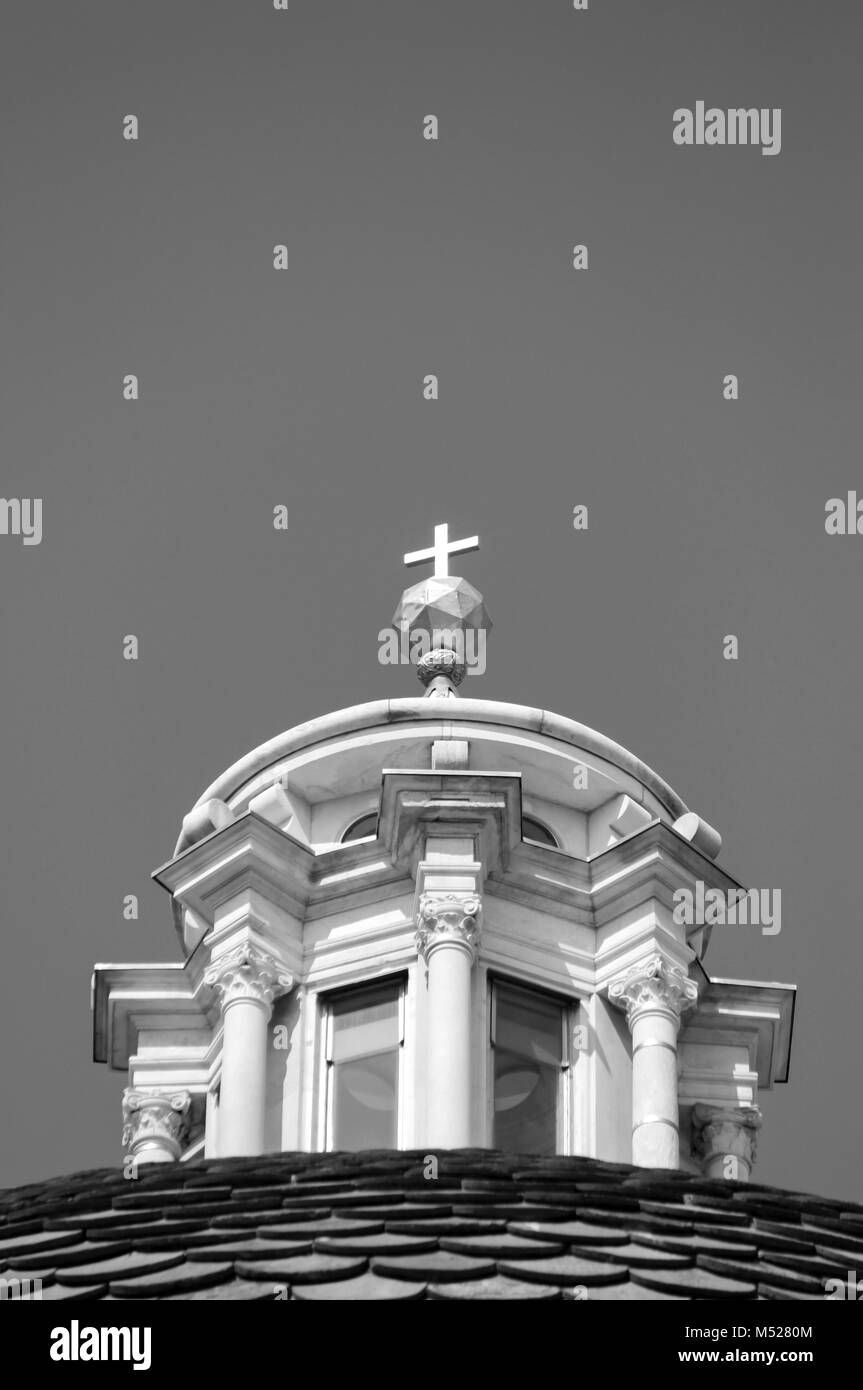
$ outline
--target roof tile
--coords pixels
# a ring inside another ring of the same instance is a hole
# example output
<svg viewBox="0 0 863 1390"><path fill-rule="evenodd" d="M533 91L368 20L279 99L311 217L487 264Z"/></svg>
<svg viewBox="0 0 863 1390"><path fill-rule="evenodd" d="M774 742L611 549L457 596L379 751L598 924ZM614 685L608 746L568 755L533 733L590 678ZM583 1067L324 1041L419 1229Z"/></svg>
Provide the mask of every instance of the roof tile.
<svg viewBox="0 0 863 1390"><path fill-rule="evenodd" d="M559 1301L562 1297L562 1290L559 1286L524 1282L498 1275L463 1283L441 1283L428 1285L428 1297L437 1300L528 1300Z"/></svg>
<svg viewBox="0 0 863 1390"><path fill-rule="evenodd" d="M349 1258L313 1253L312 1254L249 1262L239 1260L235 1266L237 1274L246 1278L264 1280L278 1284L288 1285L312 1283L350 1278L365 1271L369 1262L364 1258Z"/></svg>
<svg viewBox="0 0 863 1390"><path fill-rule="evenodd" d="M750 1279L736 1279L699 1267L689 1269L671 1270L650 1270L640 1269L632 1273L633 1282L646 1288L680 1295L690 1298L708 1298L712 1299L735 1298L748 1299L756 1297L756 1288L751 1276L758 1271L749 1270Z"/></svg>
<svg viewBox="0 0 863 1390"><path fill-rule="evenodd" d="M42 1278L44 1298L84 1298L298 1300L482 1299L653 1300L684 1298L822 1298L825 1277L843 1277L863 1253L863 1208L755 1184L725 1183L694 1174L642 1169L581 1158L511 1155L483 1150L439 1152L437 1178L427 1181L427 1155L419 1151L278 1155L150 1166L129 1182L116 1169L88 1172L0 1194L0 1263L9 1278Z"/></svg>
<svg viewBox="0 0 863 1390"><path fill-rule="evenodd" d="M117 1297L131 1298L160 1297L173 1293L185 1293L228 1281L233 1276L233 1267L230 1263L212 1264L184 1263L163 1271L144 1274L136 1278L122 1278L109 1283L109 1291Z"/></svg>
<svg viewBox="0 0 863 1390"><path fill-rule="evenodd" d="M473 1258L445 1250L436 1250L426 1254L392 1257L378 1257L373 1261L372 1270L388 1277L438 1283L466 1279L476 1279L493 1277L496 1271L494 1262L486 1259Z"/></svg>
<svg viewBox="0 0 863 1390"><path fill-rule="evenodd" d="M304 1301L360 1300L365 1301L411 1301L423 1298L426 1290L424 1283L386 1278L371 1272L367 1272L347 1281L300 1285L292 1289L292 1298Z"/></svg>
<svg viewBox="0 0 863 1390"><path fill-rule="evenodd" d="M499 1272L515 1278L552 1284L589 1286L620 1283L627 1278L627 1270L625 1266L567 1254L550 1258L527 1261L506 1260L499 1263Z"/></svg>

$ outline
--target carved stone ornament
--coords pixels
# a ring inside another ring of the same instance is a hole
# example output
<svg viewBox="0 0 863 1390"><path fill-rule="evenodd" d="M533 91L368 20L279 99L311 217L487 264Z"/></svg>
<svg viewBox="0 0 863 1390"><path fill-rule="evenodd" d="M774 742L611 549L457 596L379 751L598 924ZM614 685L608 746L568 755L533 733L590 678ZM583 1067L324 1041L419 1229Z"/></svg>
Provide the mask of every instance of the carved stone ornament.
<svg viewBox="0 0 863 1390"><path fill-rule="evenodd" d="M171 1151L178 1159L188 1137L191 1097L188 1091L144 1091L128 1088L123 1095L123 1128L122 1141L124 1148L134 1150L145 1144L154 1144Z"/></svg>
<svg viewBox="0 0 863 1390"><path fill-rule="evenodd" d="M257 947L244 942L217 959L205 972L204 981L218 993L223 1010L233 1003L245 1000L259 1003L269 1011L275 998L293 987L293 979L273 956Z"/></svg>
<svg viewBox="0 0 863 1390"><path fill-rule="evenodd" d="M698 993L697 986L680 966L668 962L658 953L630 967L609 987L609 998L611 1002L625 1009L630 1027L639 1013L659 1008L679 1017L685 1010L695 1005Z"/></svg>
<svg viewBox="0 0 863 1390"><path fill-rule="evenodd" d="M699 1103L692 1108L692 1154L708 1163L712 1159L731 1155L745 1161L750 1167L754 1165L757 1155L757 1134L762 1122L761 1114L757 1107L741 1109L730 1107L712 1106Z"/></svg>
<svg viewBox="0 0 863 1390"><path fill-rule="evenodd" d="M455 941L474 954L479 943L480 931L481 899L475 894L455 895L432 893L423 893L420 899L417 920L416 938L418 951L426 962L431 951L444 941Z"/></svg>

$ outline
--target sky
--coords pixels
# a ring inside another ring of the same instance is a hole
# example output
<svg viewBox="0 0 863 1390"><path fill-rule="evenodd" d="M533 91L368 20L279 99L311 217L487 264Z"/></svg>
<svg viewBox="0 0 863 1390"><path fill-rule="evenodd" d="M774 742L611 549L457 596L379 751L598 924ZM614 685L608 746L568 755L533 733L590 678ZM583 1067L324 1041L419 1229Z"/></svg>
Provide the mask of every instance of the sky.
<svg viewBox="0 0 863 1390"><path fill-rule="evenodd" d="M183 815L218 773L259 742L330 709L419 691L411 671L379 664L377 636L415 572L402 569L402 553L430 544L436 521L482 544L459 568L484 593L493 621L486 675L471 678L469 694L558 710L631 748L723 835L722 865L745 885L782 891L782 933L716 930L706 964L712 974L800 985L789 1083L763 1095L758 1181L863 1201L857 1023L863 954L859 905L863 537L826 534L825 504L860 487L859 6L783 0L595 0L581 13L564 0L294 0L280 13L266 0L94 0L77 5L6 0L0 66L4 118L0 407L3 496L44 500L41 544L0 534L2 672L0 1182L9 1185L120 1160L122 1076L92 1062L89 987L93 962L175 960L169 898L149 877L171 855ZM674 110L714 105L782 109L782 150L675 145ZM140 920L124 921L123 898L139 896ZM122 139L125 115L139 116L139 140ZM139 400L122 399L126 374L139 376ZM422 398L426 374L439 375L439 400ZM588 506L588 530L572 529L573 506ZM139 637L139 660L122 659L126 635ZM273 269L274 245L289 247L288 270ZM588 269L573 269L573 245L588 246ZM439 140L423 139L425 115L438 116ZM739 400L722 398L726 375L738 376ZM288 531L273 529L276 505L289 507ZM738 636L739 659L722 658L726 635Z"/></svg>

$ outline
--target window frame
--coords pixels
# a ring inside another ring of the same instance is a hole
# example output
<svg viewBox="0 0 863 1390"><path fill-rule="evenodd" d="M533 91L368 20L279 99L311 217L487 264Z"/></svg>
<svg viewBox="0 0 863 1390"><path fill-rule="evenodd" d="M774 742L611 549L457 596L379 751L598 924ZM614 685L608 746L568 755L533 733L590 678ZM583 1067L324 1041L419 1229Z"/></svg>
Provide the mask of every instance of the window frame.
<svg viewBox="0 0 863 1390"><path fill-rule="evenodd" d="M573 1045L573 1032L581 1000L512 976L489 972L487 979L488 996L487 1067L487 1127L488 1143L493 1148L495 1144L495 1057L498 999L500 989L531 996L555 1005L560 1009L561 1027L561 1054L557 1092L556 1134L554 1156L566 1156L572 1153L573 1087L575 1052Z"/></svg>
<svg viewBox="0 0 863 1390"><path fill-rule="evenodd" d="M405 1119L405 1096L406 1074L405 1061L406 1003L408 983L408 972L400 971L334 988L318 994L318 1003L321 1019L321 1063L323 1152L336 1152L334 1129L334 1087L332 1083L334 1064L333 1058L334 1018L333 1004L355 996L388 987L397 991L398 1016L395 1147L402 1148Z"/></svg>

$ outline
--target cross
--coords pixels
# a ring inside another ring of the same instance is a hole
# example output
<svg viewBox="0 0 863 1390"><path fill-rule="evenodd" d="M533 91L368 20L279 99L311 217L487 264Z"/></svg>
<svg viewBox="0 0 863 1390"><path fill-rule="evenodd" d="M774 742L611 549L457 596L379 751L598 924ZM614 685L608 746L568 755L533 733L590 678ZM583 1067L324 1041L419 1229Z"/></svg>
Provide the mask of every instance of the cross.
<svg viewBox="0 0 863 1390"><path fill-rule="evenodd" d="M434 527L434 545L430 548L405 554L403 563L407 566L414 566L430 560L434 562L434 577L448 577L448 557L452 555L479 549L479 536L449 543L448 538L448 523L443 523Z"/></svg>

